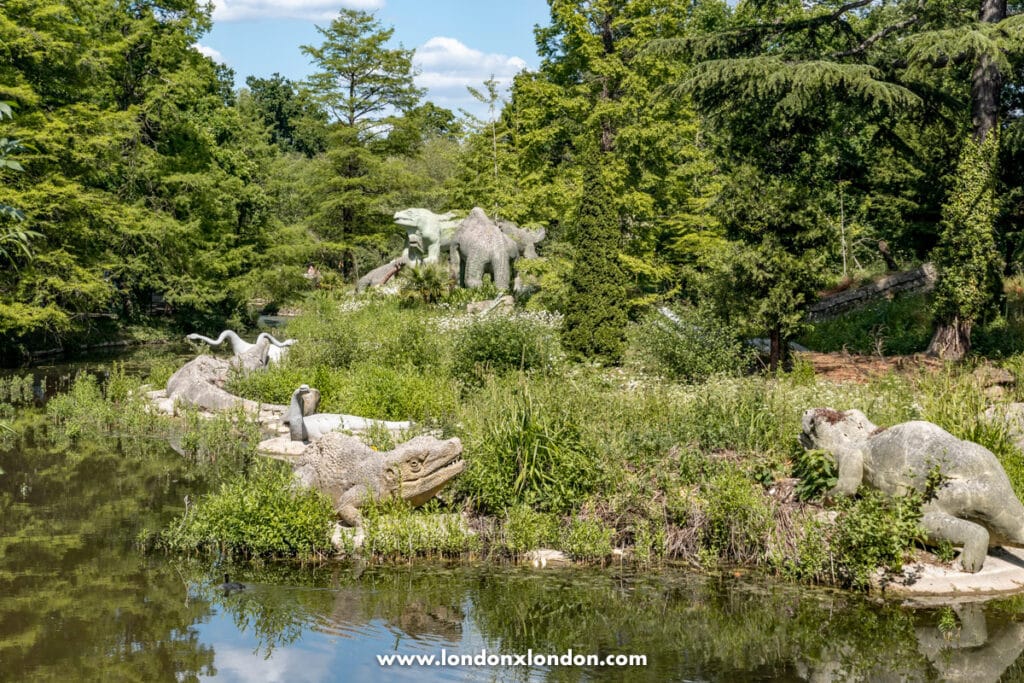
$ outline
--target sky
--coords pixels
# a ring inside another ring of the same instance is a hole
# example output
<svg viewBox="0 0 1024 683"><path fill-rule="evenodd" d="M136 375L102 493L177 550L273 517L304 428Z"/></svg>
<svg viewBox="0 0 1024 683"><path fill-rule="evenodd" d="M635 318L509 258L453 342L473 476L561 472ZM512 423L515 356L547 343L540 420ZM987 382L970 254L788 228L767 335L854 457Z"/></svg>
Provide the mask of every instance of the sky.
<svg viewBox="0 0 1024 683"><path fill-rule="evenodd" d="M340 0L214 0L213 29L193 47L235 70L237 87L243 87L247 76L267 77L276 72L292 80L303 80L315 69L300 51L300 45L321 45L324 39L316 30L317 24L326 28L342 7L375 12L383 27L394 27L393 47L416 48L415 64L421 73L415 78L418 85L429 90L425 98L454 111L462 108L484 118L488 109L469 96L466 85L478 88L492 75L505 87L522 68L535 69L539 64L533 33L533 25L550 23L547 0Z"/></svg>

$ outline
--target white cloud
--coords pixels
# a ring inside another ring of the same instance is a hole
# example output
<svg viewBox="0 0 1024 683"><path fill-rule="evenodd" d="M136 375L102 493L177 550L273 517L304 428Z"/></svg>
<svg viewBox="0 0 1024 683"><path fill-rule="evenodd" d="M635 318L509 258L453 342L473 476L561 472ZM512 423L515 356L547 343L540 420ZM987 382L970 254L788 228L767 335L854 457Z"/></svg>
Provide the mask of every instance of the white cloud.
<svg viewBox="0 0 1024 683"><path fill-rule="evenodd" d="M197 43L194 43L191 47L201 54L211 59L215 62L223 64L226 63L221 53L217 50L211 47Z"/></svg>
<svg viewBox="0 0 1024 683"><path fill-rule="evenodd" d="M250 19L279 18L292 18L312 20L316 21L333 19L341 8L364 10L379 9L385 5L385 0L214 0L214 9L212 17L215 21L238 21Z"/></svg>
<svg viewBox="0 0 1024 683"><path fill-rule="evenodd" d="M416 78L417 85L428 89L430 98L436 103L451 108L464 108L482 116L484 108L466 91L467 85L484 91L483 82L492 77L498 82L499 92L504 94L514 75L527 67L527 63L519 57L493 53L485 53L470 47L453 38L438 36L430 39L416 50L414 61L421 72Z"/></svg>

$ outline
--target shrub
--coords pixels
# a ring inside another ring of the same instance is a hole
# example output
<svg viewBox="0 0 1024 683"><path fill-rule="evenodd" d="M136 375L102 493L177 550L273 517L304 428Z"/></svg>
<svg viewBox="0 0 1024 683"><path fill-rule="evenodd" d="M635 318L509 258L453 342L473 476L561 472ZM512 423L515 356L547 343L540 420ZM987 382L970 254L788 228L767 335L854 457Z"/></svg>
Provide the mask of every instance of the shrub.
<svg viewBox="0 0 1024 683"><path fill-rule="evenodd" d="M700 506L704 521L701 529L703 546L724 559L743 562L758 558L763 554L773 519L771 499L764 493L763 489L741 473L732 469L725 469L712 477L701 487Z"/></svg>
<svg viewBox="0 0 1024 683"><path fill-rule="evenodd" d="M332 552L330 537L335 516L331 502L325 495L313 490L297 490L293 484L290 469L277 462L260 459L256 462L250 477L239 475L222 484L219 491L203 496L177 522L173 523L160 534L159 545L169 550L247 557L297 556L307 557Z"/></svg>
<svg viewBox="0 0 1024 683"><path fill-rule="evenodd" d="M612 553L612 540L614 536L615 530L596 519L582 518L574 518L568 524L564 531L560 540L561 549L575 559L588 560L597 560L607 558Z"/></svg>
<svg viewBox="0 0 1024 683"><path fill-rule="evenodd" d="M467 529L459 514L413 512L407 503L399 499L372 502L361 510L366 535L364 548L374 556L411 557L434 554L449 555L458 555L477 549L480 545L479 539Z"/></svg>
<svg viewBox="0 0 1024 683"><path fill-rule="evenodd" d="M474 321L460 332L454 345L453 377L467 385L480 386L488 374L500 375L516 370L529 371L550 369L556 362L558 352L557 341L552 330L540 323L521 317L486 317Z"/></svg>
<svg viewBox="0 0 1024 683"><path fill-rule="evenodd" d="M802 450L797 452L793 460L792 475L800 480L796 487L796 493L799 500L806 501L818 498L835 486L837 482L837 472L834 459L828 452L821 450Z"/></svg>
<svg viewBox="0 0 1024 683"><path fill-rule="evenodd" d="M511 552L517 554L557 544L560 527L560 521L556 515L536 511L526 505L519 505L507 509L503 528L504 532L504 546Z"/></svg>
<svg viewBox="0 0 1024 683"><path fill-rule="evenodd" d="M673 310L655 311L648 314L643 321L632 329L630 336L630 353L641 366L672 379L701 382L715 375L736 375L748 368L755 358L753 352L738 339L732 329L709 313L702 313L692 307Z"/></svg>
<svg viewBox="0 0 1024 683"><path fill-rule="evenodd" d="M919 523L921 518L921 495L916 493L900 497L891 497L871 489L862 489L858 499L844 498L839 501L839 514L836 520L831 545L840 580L855 587L867 587L873 573L880 567L897 572L906 560L915 542L923 536Z"/></svg>

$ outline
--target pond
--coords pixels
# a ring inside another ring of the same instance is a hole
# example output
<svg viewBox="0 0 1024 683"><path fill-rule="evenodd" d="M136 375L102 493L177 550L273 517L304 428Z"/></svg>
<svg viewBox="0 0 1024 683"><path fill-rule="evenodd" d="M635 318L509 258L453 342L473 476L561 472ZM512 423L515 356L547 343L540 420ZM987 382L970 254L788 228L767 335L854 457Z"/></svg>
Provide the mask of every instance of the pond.
<svg viewBox="0 0 1024 683"><path fill-rule="evenodd" d="M435 681L686 681L991 680L1024 678L1024 598L945 607L913 608L837 591L804 588L741 573L699 574L680 566L641 571L625 567L544 569L496 564L446 564L424 561L401 566L352 563L232 565L216 560L143 553L137 540L173 521L207 483L165 443L111 438L73 441L60 437L42 415L18 421L20 436L0 438L0 680L88 680ZM602 661L641 654L646 665L604 666L570 663L570 656L596 656ZM433 664L382 663L382 656L433 657ZM224 591L223 573L246 585L243 591Z"/></svg>

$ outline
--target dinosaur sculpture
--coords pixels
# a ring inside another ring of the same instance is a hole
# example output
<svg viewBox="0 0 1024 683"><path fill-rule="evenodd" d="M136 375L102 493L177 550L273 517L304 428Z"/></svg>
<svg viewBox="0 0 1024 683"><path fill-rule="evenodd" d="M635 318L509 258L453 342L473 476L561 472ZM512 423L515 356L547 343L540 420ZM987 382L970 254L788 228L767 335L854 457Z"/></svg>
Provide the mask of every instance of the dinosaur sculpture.
<svg viewBox="0 0 1024 683"><path fill-rule="evenodd" d="M458 438L442 441L430 436L419 436L387 452L374 451L354 437L334 432L307 448L296 464L294 475L300 485L317 489L331 497L340 519L349 526L359 526L361 521L359 508L369 501L397 495L415 506L425 504L450 480L463 471L465 464L461 458L462 446Z"/></svg>
<svg viewBox="0 0 1024 683"><path fill-rule="evenodd" d="M259 403L239 397L230 393L223 388L230 372L231 361L207 355L200 355L177 370L169 379L166 386L166 397L174 402L193 406L211 411L227 411L239 406L248 412L258 414L261 407Z"/></svg>
<svg viewBox="0 0 1024 683"><path fill-rule="evenodd" d="M519 246L513 239L502 232L497 225L486 216L482 209L476 207L470 213L452 237L450 247L450 260L449 265L451 274L462 287L477 288L481 286L484 273L491 272L496 287L500 290L507 290L511 282L511 263L519 254Z"/></svg>
<svg viewBox="0 0 1024 683"><path fill-rule="evenodd" d="M535 230L528 230L508 221L500 220L496 223L502 232L516 243L519 258L531 259L539 257L536 251L536 244L544 239L546 235L546 231L543 227Z"/></svg>
<svg viewBox="0 0 1024 683"><path fill-rule="evenodd" d="M394 222L407 228L406 246L400 258L413 263L435 263L439 261L442 250L448 247L452 236L459 226L459 222L453 219L456 215L451 212L444 214L436 214L426 208L410 208L394 213Z"/></svg>
<svg viewBox="0 0 1024 683"><path fill-rule="evenodd" d="M370 419L352 415L323 413L315 413L319 400L319 392L304 384L293 393L286 416L292 441L317 442L330 432L343 431L360 432L376 427L396 433L411 428L411 422L403 421L399 422Z"/></svg>
<svg viewBox="0 0 1024 683"><path fill-rule="evenodd" d="M290 339L281 342L266 332L258 334L256 342L251 344L243 340L233 330L224 330L215 340L196 333L187 335L187 339L193 341L202 341L212 346L218 346L226 339L230 342L234 356L241 357L245 354L250 353L263 341L267 341L267 348L266 363L276 363L283 359L289 348L298 340Z"/></svg>
<svg viewBox="0 0 1024 683"><path fill-rule="evenodd" d="M937 467L942 480L933 497L922 505L922 526L933 543L945 541L964 547L959 560L965 571L973 573L982 569L989 545L1024 546L1024 507L1016 496L1005 472L993 453L980 445L958 439L936 425L922 421L912 421L881 429L856 410L841 412L826 408L807 410L803 416L801 442L807 449L822 449L834 455L839 479L829 495L853 496L862 483L895 497L913 490L924 492L930 476Z"/></svg>

